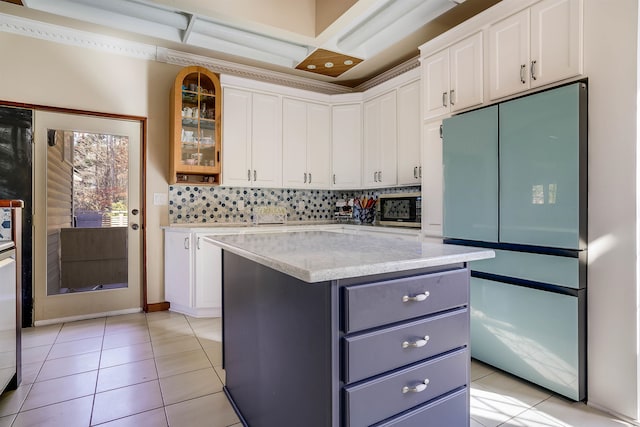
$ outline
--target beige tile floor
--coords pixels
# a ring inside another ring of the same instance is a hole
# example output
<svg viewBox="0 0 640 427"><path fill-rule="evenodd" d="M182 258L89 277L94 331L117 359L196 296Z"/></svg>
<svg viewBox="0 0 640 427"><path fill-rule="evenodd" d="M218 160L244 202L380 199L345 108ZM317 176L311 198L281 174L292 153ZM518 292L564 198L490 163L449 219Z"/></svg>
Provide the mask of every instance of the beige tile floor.
<svg viewBox="0 0 640 427"><path fill-rule="evenodd" d="M240 427L239 420L221 389L225 379L221 364L221 319L197 319L170 312L159 312L109 317L50 326L25 329L23 333L23 380L19 389L0 395L0 427L50 426L55 427L84 427L98 425L106 427L148 426L211 427ZM513 426L518 427L617 427L630 425L580 403L573 403L477 362L472 362L471 427ZM298 427L293 421L290 427Z"/></svg>

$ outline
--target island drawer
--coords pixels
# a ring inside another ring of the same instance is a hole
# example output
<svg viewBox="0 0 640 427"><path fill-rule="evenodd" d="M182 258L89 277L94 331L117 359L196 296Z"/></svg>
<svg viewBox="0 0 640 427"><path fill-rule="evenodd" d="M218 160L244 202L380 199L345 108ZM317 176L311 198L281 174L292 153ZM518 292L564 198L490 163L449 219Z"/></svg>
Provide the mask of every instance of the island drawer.
<svg viewBox="0 0 640 427"><path fill-rule="evenodd" d="M469 291L468 286L469 272L466 268L435 273L408 277L367 284L348 286L344 288L343 300L344 318L344 332L348 333L424 316L433 313L467 305L469 300Z"/></svg>
<svg viewBox="0 0 640 427"><path fill-rule="evenodd" d="M369 426L412 408L420 405L460 387L468 385L468 367L470 360L469 351L465 348L429 360L425 362L375 378L365 382L344 387L345 415L345 422L347 427Z"/></svg>
<svg viewBox="0 0 640 427"><path fill-rule="evenodd" d="M468 387L465 387L428 403L422 406L399 415L399 416L386 420L374 425L373 427L421 427L430 426L437 422L437 426L467 426L470 418L469 405Z"/></svg>
<svg viewBox="0 0 640 427"><path fill-rule="evenodd" d="M407 323L369 332L359 333L343 339L345 363L344 382L350 383L416 362L458 348L468 345L469 329L469 313L467 308L462 308Z"/></svg>

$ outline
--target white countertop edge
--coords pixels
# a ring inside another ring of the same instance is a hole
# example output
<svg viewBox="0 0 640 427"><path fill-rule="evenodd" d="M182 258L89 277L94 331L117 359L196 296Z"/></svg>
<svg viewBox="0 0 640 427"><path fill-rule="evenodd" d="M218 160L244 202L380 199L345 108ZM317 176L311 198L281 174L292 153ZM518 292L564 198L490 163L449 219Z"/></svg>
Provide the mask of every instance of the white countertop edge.
<svg viewBox="0 0 640 427"><path fill-rule="evenodd" d="M289 275L309 283L320 282L379 274L413 270L424 268L442 266L464 262L468 262L495 257L495 251L488 249L474 248L468 252L427 258L369 264L365 265L342 267L312 271L299 268L237 247L215 239L215 236L205 236L203 239L224 249L265 266Z"/></svg>

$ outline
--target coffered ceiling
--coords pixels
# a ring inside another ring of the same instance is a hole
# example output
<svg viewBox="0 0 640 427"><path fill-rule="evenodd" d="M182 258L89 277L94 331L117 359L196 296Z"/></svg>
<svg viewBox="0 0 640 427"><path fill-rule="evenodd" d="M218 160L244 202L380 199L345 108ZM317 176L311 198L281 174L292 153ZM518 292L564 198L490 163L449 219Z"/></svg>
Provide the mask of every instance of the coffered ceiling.
<svg viewBox="0 0 640 427"><path fill-rule="evenodd" d="M352 87L418 55L418 46L500 1L496 0L224 0L63 0L0 0L0 12L58 25L155 45L194 54Z"/></svg>

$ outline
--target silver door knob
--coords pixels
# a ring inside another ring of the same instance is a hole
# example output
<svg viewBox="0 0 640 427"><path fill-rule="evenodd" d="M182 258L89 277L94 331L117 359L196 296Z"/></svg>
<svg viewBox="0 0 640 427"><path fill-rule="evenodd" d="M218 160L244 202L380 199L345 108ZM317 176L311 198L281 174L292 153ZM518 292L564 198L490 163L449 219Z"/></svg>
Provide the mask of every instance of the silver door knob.
<svg viewBox="0 0 640 427"><path fill-rule="evenodd" d="M131 225L131 227L133 230L137 230L139 229L139 225L135 223Z"/></svg>
<svg viewBox="0 0 640 427"><path fill-rule="evenodd" d="M139 210L138 209L134 209L131 211L132 215L137 215L139 214Z"/></svg>

